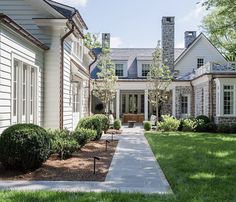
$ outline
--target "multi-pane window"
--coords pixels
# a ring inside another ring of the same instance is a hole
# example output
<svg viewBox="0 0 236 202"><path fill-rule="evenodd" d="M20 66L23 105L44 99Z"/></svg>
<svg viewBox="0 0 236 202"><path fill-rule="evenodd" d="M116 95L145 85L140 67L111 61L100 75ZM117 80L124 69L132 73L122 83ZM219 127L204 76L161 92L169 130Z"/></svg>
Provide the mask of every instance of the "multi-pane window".
<svg viewBox="0 0 236 202"><path fill-rule="evenodd" d="M72 93L73 99L72 103L73 107L73 112L80 112L80 97L81 99L80 92L80 84L78 83L74 83L73 86L73 95Z"/></svg>
<svg viewBox="0 0 236 202"><path fill-rule="evenodd" d="M125 76L124 75L124 71L123 64L115 64L115 70L116 76L121 77Z"/></svg>
<svg viewBox="0 0 236 202"><path fill-rule="evenodd" d="M36 82L36 74L35 67L29 65L19 60L15 59L14 58L13 70L12 74L13 74L12 100L13 104L12 111L12 123L32 123L36 122L36 89L37 91Z"/></svg>
<svg viewBox="0 0 236 202"><path fill-rule="evenodd" d="M141 113L144 113L144 95L142 93L141 98Z"/></svg>
<svg viewBox="0 0 236 202"><path fill-rule="evenodd" d="M184 114L188 114L188 96L182 96L181 99L181 113Z"/></svg>
<svg viewBox="0 0 236 202"><path fill-rule="evenodd" d="M199 68L204 65L204 58L197 58L197 68Z"/></svg>
<svg viewBox="0 0 236 202"><path fill-rule="evenodd" d="M122 113L125 113L126 111L126 96L124 93L122 96Z"/></svg>
<svg viewBox="0 0 236 202"><path fill-rule="evenodd" d="M73 42L73 54L81 60L83 59L83 41L84 40L80 39L77 41Z"/></svg>
<svg viewBox="0 0 236 202"><path fill-rule="evenodd" d="M150 64L142 64L142 76L145 77L147 76L150 70Z"/></svg>
<svg viewBox="0 0 236 202"><path fill-rule="evenodd" d="M224 98L223 96L224 102L224 113L225 115L229 115L233 114L234 110L234 86L232 85L224 85Z"/></svg>

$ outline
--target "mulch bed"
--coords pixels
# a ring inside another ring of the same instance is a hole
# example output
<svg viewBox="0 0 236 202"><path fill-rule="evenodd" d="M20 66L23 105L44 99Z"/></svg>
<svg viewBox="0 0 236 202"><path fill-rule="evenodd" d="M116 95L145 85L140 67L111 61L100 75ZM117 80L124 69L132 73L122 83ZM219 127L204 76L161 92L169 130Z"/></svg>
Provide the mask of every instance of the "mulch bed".
<svg viewBox="0 0 236 202"><path fill-rule="evenodd" d="M64 160L60 160L56 155L52 155L42 166L42 167L32 172L22 173L24 172L6 170L0 163L0 180L21 180L34 181L32 180L41 181L105 181L106 176L108 172L118 141L111 141L108 145L108 151L105 151L105 140L91 142L84 146L78 153L74 153L72 157L68 159ZM96 174L93 174L93 166L94 156L100 157L100 160L96 162Z"/></svg>

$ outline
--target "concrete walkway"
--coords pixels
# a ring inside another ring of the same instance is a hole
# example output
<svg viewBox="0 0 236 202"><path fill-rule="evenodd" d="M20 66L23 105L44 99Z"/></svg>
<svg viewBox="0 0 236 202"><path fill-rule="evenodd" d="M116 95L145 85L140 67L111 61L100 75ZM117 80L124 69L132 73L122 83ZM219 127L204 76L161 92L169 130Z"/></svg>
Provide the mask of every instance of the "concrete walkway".
<svg viewBox="0 0 236 202"><path fill-rule="evenodd" d="M145 137L142 129L138 127L131 129L124 127L123 130L123 134L115 137L119 142L114 156L107 176L105 182L88 182L74 181L76 182L62 181L59 182L51 181L0 181L0 189L4 190L8 189L13 190L44 190L67 191L78 192L76 191L87 192L115 191L124 192L158 193L162 194L167 193L172 193L171 189L149 146ZM111 138L105 135L103 138Z"/></svg>

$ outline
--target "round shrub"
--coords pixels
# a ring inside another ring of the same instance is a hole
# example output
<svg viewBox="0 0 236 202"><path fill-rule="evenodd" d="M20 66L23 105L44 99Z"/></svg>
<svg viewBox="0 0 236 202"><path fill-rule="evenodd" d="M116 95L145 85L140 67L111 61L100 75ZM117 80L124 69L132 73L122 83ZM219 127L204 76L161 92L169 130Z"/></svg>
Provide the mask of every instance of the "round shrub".
<svg viewBox="0 0 236 202"><path fill-rule="evenodd" d="M204 115L200 115L195 118L198 120L200 119L203 120L205 124L210 123L210 119L206 116Z"/></svg>
<svg viewBox="0 0 236 202"><path fill-rule="evenodd" d="M152 127L151 122L149 121L144 121L144 127L145 131L150 131Z"/></svg>
<svg viewBox="0 0 236 202"><path fill-rule="evenodd" d="M46 161L49 156L50 152L50 139L48 135L46 130L36 125L32 124L18 124L11 126L5 130L4 130L0 138L0 160L4 167L11 169L24 170L31 170L36 169L40 167L44 161Z"/></svg>
<svg viewBox="0 0 236 202"><path fill-rule="evenodd" d="M114 122L114 129L119 130L120 130L121 126L121 121L118 119L117 118Z"/></svg>
<svg viewBox="0 0 236 202"><path fill-rule="evenodd" d="M87 129L96 130L97 133L95 138L93 139L95 140L99 140L101 138L103 129L103 125L99 118L98 117L94 115L95 116L86 117L80 120L77 126L76 130L80 128L83 128Z"/></svg>

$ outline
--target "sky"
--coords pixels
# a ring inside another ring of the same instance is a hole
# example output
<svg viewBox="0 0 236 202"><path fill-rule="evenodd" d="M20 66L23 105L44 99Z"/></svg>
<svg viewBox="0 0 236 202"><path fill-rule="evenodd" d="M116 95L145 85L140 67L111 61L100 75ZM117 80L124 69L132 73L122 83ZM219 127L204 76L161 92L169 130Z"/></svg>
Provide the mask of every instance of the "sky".
<svg viewBox="0 0 236 202"><path fill-rule="evenodd" d="M180 48L184 47L184 31L197 31L198 35L202 31L201 22L206 13L205 9L201 7L201 2L204 0L55 0L57 1L77 8L85 21L89 29L88 31L92 33L111 33L111 48L152 48L156 46L158 40L161 40L161 20L163 16L175 16L175 47Z"/></svg>

